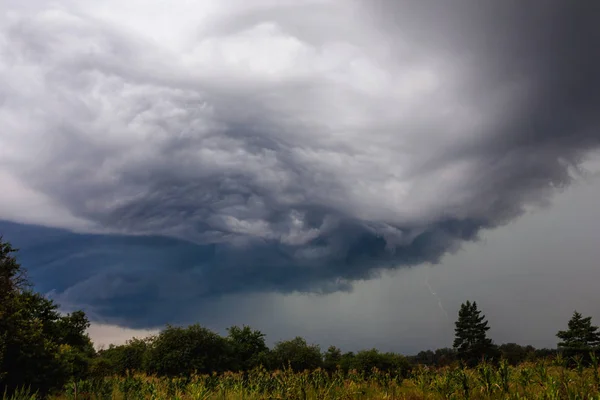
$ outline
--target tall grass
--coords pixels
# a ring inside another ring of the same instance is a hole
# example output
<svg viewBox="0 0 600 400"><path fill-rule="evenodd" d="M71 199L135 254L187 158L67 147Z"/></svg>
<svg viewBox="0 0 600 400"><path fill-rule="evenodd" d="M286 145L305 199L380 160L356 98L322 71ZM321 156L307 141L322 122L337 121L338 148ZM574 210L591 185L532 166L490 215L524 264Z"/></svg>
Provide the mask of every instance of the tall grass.
<svg viewBox="0 0 600 400"><path fill-rule="evenodd" d="M348 399L433 399L566 399L571 400L600 399L598 360L593 360L589 368L580 364L571 369L559 358L552 363L546 362L530 363L511 368L505 361L497 365L483 364L471 369L456 366L437 369L418 367L405 379L376 370L369 374L353 372L344 375L341 371L330 374L323 370L307 371L298 374L288 370L271 372L259 368L247 373L231 373L207 375L196 375L186 378L161 378L134 374L127 377L113 377L74 382L68 385L60 395L54 396L54 400L76 399L81 400L140 400L144 399L161 400L248 400L271 399L309 400ZM11 397L4 396L2 400L32 400L37 398L24 390Z"/></svg>

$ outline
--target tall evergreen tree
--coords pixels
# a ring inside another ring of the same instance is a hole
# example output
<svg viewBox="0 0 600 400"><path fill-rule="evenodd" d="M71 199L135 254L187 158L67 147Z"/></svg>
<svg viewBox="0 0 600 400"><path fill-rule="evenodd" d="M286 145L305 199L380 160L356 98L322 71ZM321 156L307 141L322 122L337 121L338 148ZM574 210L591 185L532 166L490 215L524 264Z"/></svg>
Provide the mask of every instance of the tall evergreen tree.
<svg viewBox="0 0 600 400"><path fill-rule="evenodd" d="M597 350L600 345L600 333L597 326L593 326L591 322L591 317L584 317L579 312L574 311L573 315L568 324L568 329L565 331L559 331L556 336L561 340L558 344L558 348L562 350L568 356L579 354L586 356L590 351Z"/></svg>
<svg viewBox="0 0 600 400"><path fill-rule="evenodd" d="M476 302L468 302L462 304L459 313L458 319L455 324L455 337L453 347L456 349L458 358L470 365L475 364L482 359L489 359L494 358L497 354L497 350L491 339L487 337L487 332L490 328L488 322L478 309Z"/></svg>

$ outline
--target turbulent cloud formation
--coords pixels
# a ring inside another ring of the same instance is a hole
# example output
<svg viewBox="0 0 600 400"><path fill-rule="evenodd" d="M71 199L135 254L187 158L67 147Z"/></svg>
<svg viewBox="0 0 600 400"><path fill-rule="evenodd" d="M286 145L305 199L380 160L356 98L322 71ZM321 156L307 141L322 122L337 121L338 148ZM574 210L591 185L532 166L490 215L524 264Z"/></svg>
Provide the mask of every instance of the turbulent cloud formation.
<svg viewBox="0 0 600 400"><path fill-rule="evenodd" d="M83 306L104 318L138 326L161 323L173 318L174 304L197 304L227 294L263 291L332 291L349 289L355 280L369 278L382 269L437 261L465 241L476 240L479 230L497 227L521 215L528 206L544 203L553 191L568 184L586 156L600 145L600 101L599 6L594 2L549 1L544 8L511 0L501 2L422 0L205 1L200 5L184 2L135 1L63 2L9 2L0 29L0 182L8 194L0 199L1 228L17 238L35 274L66 304ZM20 225L14 222L67 229L61 230Z"/></svg>

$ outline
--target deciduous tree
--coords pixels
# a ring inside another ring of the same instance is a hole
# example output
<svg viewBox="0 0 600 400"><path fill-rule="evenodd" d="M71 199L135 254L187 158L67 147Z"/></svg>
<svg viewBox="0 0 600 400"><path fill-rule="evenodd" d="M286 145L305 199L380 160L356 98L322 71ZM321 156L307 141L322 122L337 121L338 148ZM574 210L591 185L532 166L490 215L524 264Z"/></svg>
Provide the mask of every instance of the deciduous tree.
<svg viewBox="0 0 600 400"><path fill-rule="evenodd" d="M265 342L265 334L257 330L253 330L248 326L239 327L233 326L228 329L228 339L232 346L233 357L232 362L231 369L238 370L249 370L257 366L263 362L269 350Z"/></svg>
<svg viewBox="0 0 600 400"><path fill-rule="evenodd" d="M58 305L41 295L31 291L25 272L15 258L16 249L0 239L0 392L13 390L19 387L27 386L43 395L53 389L59 388L68 380L73 378L77 379L85 377L90 359L95 354L92 344L86 333L89 323L83 312L79 311L63 316L58 311Z"/></svg>
<svg viewBox="0 0 600 400"><path fill-rule="evenodd" d="M151 344L148 353L146 365L148 372L160 375L175 376L188 375L195 372L202 373L221 372L227 370L230 363L231 351L231 345L226 339L208 329L196 324L185 328L169 326L159 334Z"/></svg>
<svg viewBox="0 0 600 400"><path fill-rule="evenodd" d="M290 340L279 342L276 344L271 352L271 366L274 368L286 368L289 366L296 371L311 370L322 366L322 357L320 349L318 345L311 345L307 344L306 340L301 337L297 337Z"/></svg>

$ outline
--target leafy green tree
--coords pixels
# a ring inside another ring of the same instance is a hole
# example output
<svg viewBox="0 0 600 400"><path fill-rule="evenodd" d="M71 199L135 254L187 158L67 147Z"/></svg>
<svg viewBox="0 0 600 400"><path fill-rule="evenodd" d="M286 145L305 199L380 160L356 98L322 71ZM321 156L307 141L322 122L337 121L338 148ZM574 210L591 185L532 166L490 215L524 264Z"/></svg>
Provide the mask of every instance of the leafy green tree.
<svg viewBox="0 0 600 400"><path fill-rule="evenodd" d="M557 332L557 337L561 340L558 344L558 348L567 356L579 355L586 356L592 351L597 350L600 345L600 334L597 326L593 326L591 322L591 317L584 317L579 312L574 311L573 315L568 324L568 330Z"/></svg>
<svg viewBox="0 0 600 400"><path fill-rule="evenodd" d="M90 340L85 331L89 324L83 312L76 312L63 316L58 311L58 306L52 301L39 294L29 290L30 286L25 273L15 256L16 250L11 245L0 240L0 383L0 391L10 391L23 386L28 386L44 395L54 389L59 388L68 380L73 378L77 379L85 377L90 359L95 354Z"/></svg>
<svg viewBox="0 0 600 400"><path fill-rule="evenodd" d="M325 353L323 357L323 366L327 371L332 372L336 370L340 366L341 368L342 355L342 351L335 346L330 346Z"/></svg>
<svg viewBox="0 0 600 400"><path fill-rule="evenodd" d="M346 373L355 367L355 361L354 361L356 356L354 352L350 351L349 352L343 353L341 357L340 364L342 370Z"/></svg>
<svg viewBox="0 0 600 400"><path fill-rule="evenodd" d="M13 247L10 243L3 241L3 237L0 234L0 300L3 300L0 305L4 305L6 299L10 296L30 286L26 276L25 271L17 261L15 255L18 250Z"/></svg>
<svg viewBox="0 0 600 400"><path fill-rule="evenodd" d="M515 343L506 343L499 346L498 348L500 352L503 359L507 361L511 365L517 365L527 360L528 354L530 353L527 348L519 345Z"/></svg>
<svg viewBox="0 0 600 400"><path fill-rule="evenodd" d="M61 362L59 355L59 344L47 338L46 334L48 322L36 318L34 313L30 313L27 307L37 300L38 296L22 296L17 297L19 311L9 316L9 323L6 331L7 335L4 345L2 364L0 368L3 372L2 389L9 392L23 386L29 386L43 394L50 391L57 381L57 387L61 384L68 372L64 369L66 365Z"/></svg>
<svg viewBox="0 0 600 400"><path fill-rule="evenodd" d="M8 340L10 339L9 334L14 334L14 318L18 309L18 304L17 300L20 293L28 284L25 274L15 257L16 249L12 247L10 243L4 242L2 236L0 236L0 383L4 382L7 373L6 368L1 367L6 363Z"/></svg>
<svg viewBox="0 0 600 400"><path fill-rule="evenodd" d="M406 375L410 369L409 361L404 356L390 352L386 353L382 353L375 349L368 350L362 350L355 354L351 363L351 368L367 375L371 374L375 368L380 371L387 372L399 375Z"/></svg>
<svg viewBox="0 0 600 400"><path fill-rule="evenodd" d="M529 345L525 346L522 346L515 343L506 343L499 346L499 350L503 359L505 359L509 364L513 365L517 365L526 361L533 361L535 357L535 348Z"/></svg>
<svg viewBox="0 0 600 400"><path fill-rule="evenodd" d="M116 346L111 344L108 349L98 351L98 356L93 365L94 375L102 376L115 374L118 375L125 375L129 373L145 371L147 357L149 349L155 337L141 339L135 338L127 341L124 345Z"/></svg>
<svg viewBox="0 0 600 400"><path fill-rule="evenodd" d="M322 366L322 357L320 349L318 345L308 345L305 339L301 337L297 337L287 341L281 341L276 344L271 352L271 367L275 369L282 369L290 366L294 371L313 370Z"/></svg>
<svg viewBox="0 0 600 400"><path fill-rule="evenodd" d="M454 363L457 359L457 353L455 349L451 348L440 348L442 349L437 349L434 353L435 366L448 366Z"/></svg>
<svg viewBox="0 0 600 400"><path fill-rule="evenodd" d="M488 322L478 309L476 302L468 302L462 304L459 313L458 319L455 324L455 337L453 346L457 351L458 358L470 365L476 364L482 359L492 359L498 355L497 350L491 339L487 337L487 332L490 328Z"/></svg>
<svg viewBox="0 0 600 400"><path fill-rule="evenodd" d="M437 366L446 366L450 365L455 362L457 357L455 349L449 348L441 348L434 351L430 350L424 351L419 352L416 356L410 357L410 358L413 363L426 365Z"/></svg>
<svg viewBox="0 0 600 400"><path fill-rule="evenodd" d="M234 370L247 371L265 362L265 358L269 350L265 342L265 335L261 332L257 330L253 330L248 326L239 327L233 326L228 329L228 334L227 338L231 344L232 352L232 357L230 369Z"/></svg>
<svg viewBox="0 0 600 400"><path fill-rule="evenodd" d="M5 383L7 388L14 388L25 385L30 386L44 394L55 388L59 388L70 379L82 379L86 377L90 361L94 355L93 345L85 332L89 324L85 315L79 312L62 316L58 311L58 306L52 301L37 293L27 291L18 295L18 311L12 318L2 369L7 371Z"/></svg>
<svg viewBox="0 0 600 400"><path fill-rule="evenodd" d="M415 355L410 357L410 359L413 363L423 365L435 365L435 353L431 350L427 350L425 351L421 351Z"/></svg>
<svg viewBox="0 0 600 400"><path fill-rule="evenodd" d="M534 349L533 353L529 354L527 358L527 361L535 361L544 359L548 359L555 358L558 354L558 350L556 349L540 348L542 349Z"/></svg>
<svg viewBox="0 0 600 400"><path fill-rule="evenodd" d="M231 357L231 345L226 339L208 329L196 324L185 328L169 326L158 335L152 342L149 348L146 363L147 372L170 376L184 376L195 372L200 373L222 372L229 368Z"/></svg>

